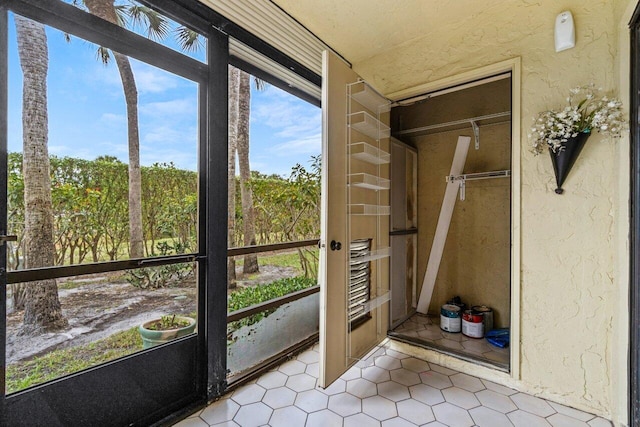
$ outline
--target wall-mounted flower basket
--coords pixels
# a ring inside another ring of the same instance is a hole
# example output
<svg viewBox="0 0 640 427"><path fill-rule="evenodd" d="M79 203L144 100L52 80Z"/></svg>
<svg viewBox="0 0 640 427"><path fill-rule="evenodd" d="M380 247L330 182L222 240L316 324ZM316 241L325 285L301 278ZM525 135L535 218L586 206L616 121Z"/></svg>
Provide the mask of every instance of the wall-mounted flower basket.
<svg viewBox="0 0 640 427"><path fill-rule="evenodd" d="M581 132L575 137L568 138L566 142L562 143L562 148L554 150L549 146L549 152L551 157L557 185L555 192L557 194L562 194L564 190L561 187L568 175L591 133L589 132Z"/></svg>
<svg viewBox="0 0 640 427"><path fill-rule="evenodd" d="M564 192L562 186L568 174L592 132L595 131L617 139L626 127L622 111L622 105L620 101L604 96L600 97L594 85L589 85L572 89L567 100L569 105L560 110L550 110L541 112L535 120L528 138L532 139L532 146L534 154L542 154L547 147L552 160L557 186L555 193L560 195Z"/></svg>

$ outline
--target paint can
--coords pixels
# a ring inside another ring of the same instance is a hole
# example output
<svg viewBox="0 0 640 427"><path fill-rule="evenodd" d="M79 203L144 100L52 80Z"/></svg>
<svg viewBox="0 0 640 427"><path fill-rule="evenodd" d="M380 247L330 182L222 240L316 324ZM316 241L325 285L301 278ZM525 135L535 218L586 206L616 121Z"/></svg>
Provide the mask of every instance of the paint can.
<svg viewBox="0 0 640 427"><path fill-rule="evenodd" d="M484 328L485 334L490 331L494 329L494 315L493 311L490 307L483 305L473 306L472 309L477 312L481 312L483 314L483 318Z"/></svg>
<svg viewBox="0 0 640 427"><path fill-rule="evenodd" d="M455 305L450 304L446 304L441 307L441 321L440 328L447 332L453 333L457 333L461 332L461 311L459 307Z"/></svg>
<svg viewBox="0 0 640 427"><path fill-rule="evenodd" d="M472 310L465 310L462 316L462 331L463 335L473 338L483 338L484 334L483 313Z"/></svg>

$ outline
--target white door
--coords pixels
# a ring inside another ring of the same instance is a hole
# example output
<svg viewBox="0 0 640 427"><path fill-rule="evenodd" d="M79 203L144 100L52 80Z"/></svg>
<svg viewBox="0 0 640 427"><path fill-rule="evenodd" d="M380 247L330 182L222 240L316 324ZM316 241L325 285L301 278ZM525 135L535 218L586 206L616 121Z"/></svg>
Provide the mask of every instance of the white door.
<svg viewBox="0 0 640 427"><path fill-rule="evenodd" d="M353 364L386 337L389 324L389 174L389 102L374 91L336 55L330 52L324 52L323 59L322 107L323 115L321 244L319 281L321 286L320 301L320 365L319 386L327 387Z"/></svg>

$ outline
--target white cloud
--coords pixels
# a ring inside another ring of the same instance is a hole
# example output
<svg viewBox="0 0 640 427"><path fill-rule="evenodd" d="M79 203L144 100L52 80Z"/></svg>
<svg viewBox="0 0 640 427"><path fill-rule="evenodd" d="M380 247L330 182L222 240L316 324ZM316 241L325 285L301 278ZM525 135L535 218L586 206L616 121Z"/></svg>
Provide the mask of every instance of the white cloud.
<svg viewBox="0 0 640 427"><path fill-rule="evenodd" d="M304 136L300 138L287 141L277 144L271 148L276 153L280 156L288 156L309 155L318 154L321 150L321 134L314 134L312 135Z"/></svg>
<svg viewBox="0 0 640 427"><path fill-rule="evenodd" d="M313 132L317 132L320 127L321 119L321 111L316 107L302 103L296 98L291 95L271 86L269 86L264 93L259 94L260 102L256 105L252 105L252 121L269 126L276 131L276 135L283 137L287 137L298 136L302 133Z"/></svg>
<svg viewBox="0 0 640 427"><path fill-rule="evenodd" d="M134 67L134 74L135 80L139 93L160 93L177 87L179 83L179 78L170 74L140 63L136 63Z"/></svg>
<svg viewBox="0 0 640 427"><path fill-rule="evenodd" d="M99 120L103 122L110 125L126 125L127 121L127 117L125 115L121 114L107 113L103 113Z"/></svg>
<svg viewBox="0 0 640 427"><path fill-rule="evenodd" d="M140 113L158 118L158 116L163 116L174 117L180 115L192 115L195 121L197 117L197 101L189 98L185 98L181 99L176 99L167 101L151 102L145 103L140 105L139 108Z"/></svg>

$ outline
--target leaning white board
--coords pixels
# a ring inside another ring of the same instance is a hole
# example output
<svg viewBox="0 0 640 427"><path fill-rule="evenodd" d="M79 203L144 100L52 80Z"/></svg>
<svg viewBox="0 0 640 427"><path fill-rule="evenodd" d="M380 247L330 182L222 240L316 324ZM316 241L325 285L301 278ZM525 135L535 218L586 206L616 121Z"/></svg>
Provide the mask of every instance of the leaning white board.
<svg viewBox="0 0 640 427"><path fill-rule="evenodd" d="M428 310L432 297L436 279L443 253L449 228L459 189L459 182L448 182L436 229L436 231L432 245L420 295L417 307L417 311L421 313L426 314ZM459 136L451 168L450 175L461 175L466 161L471 138L466 136Z"/></svg>

